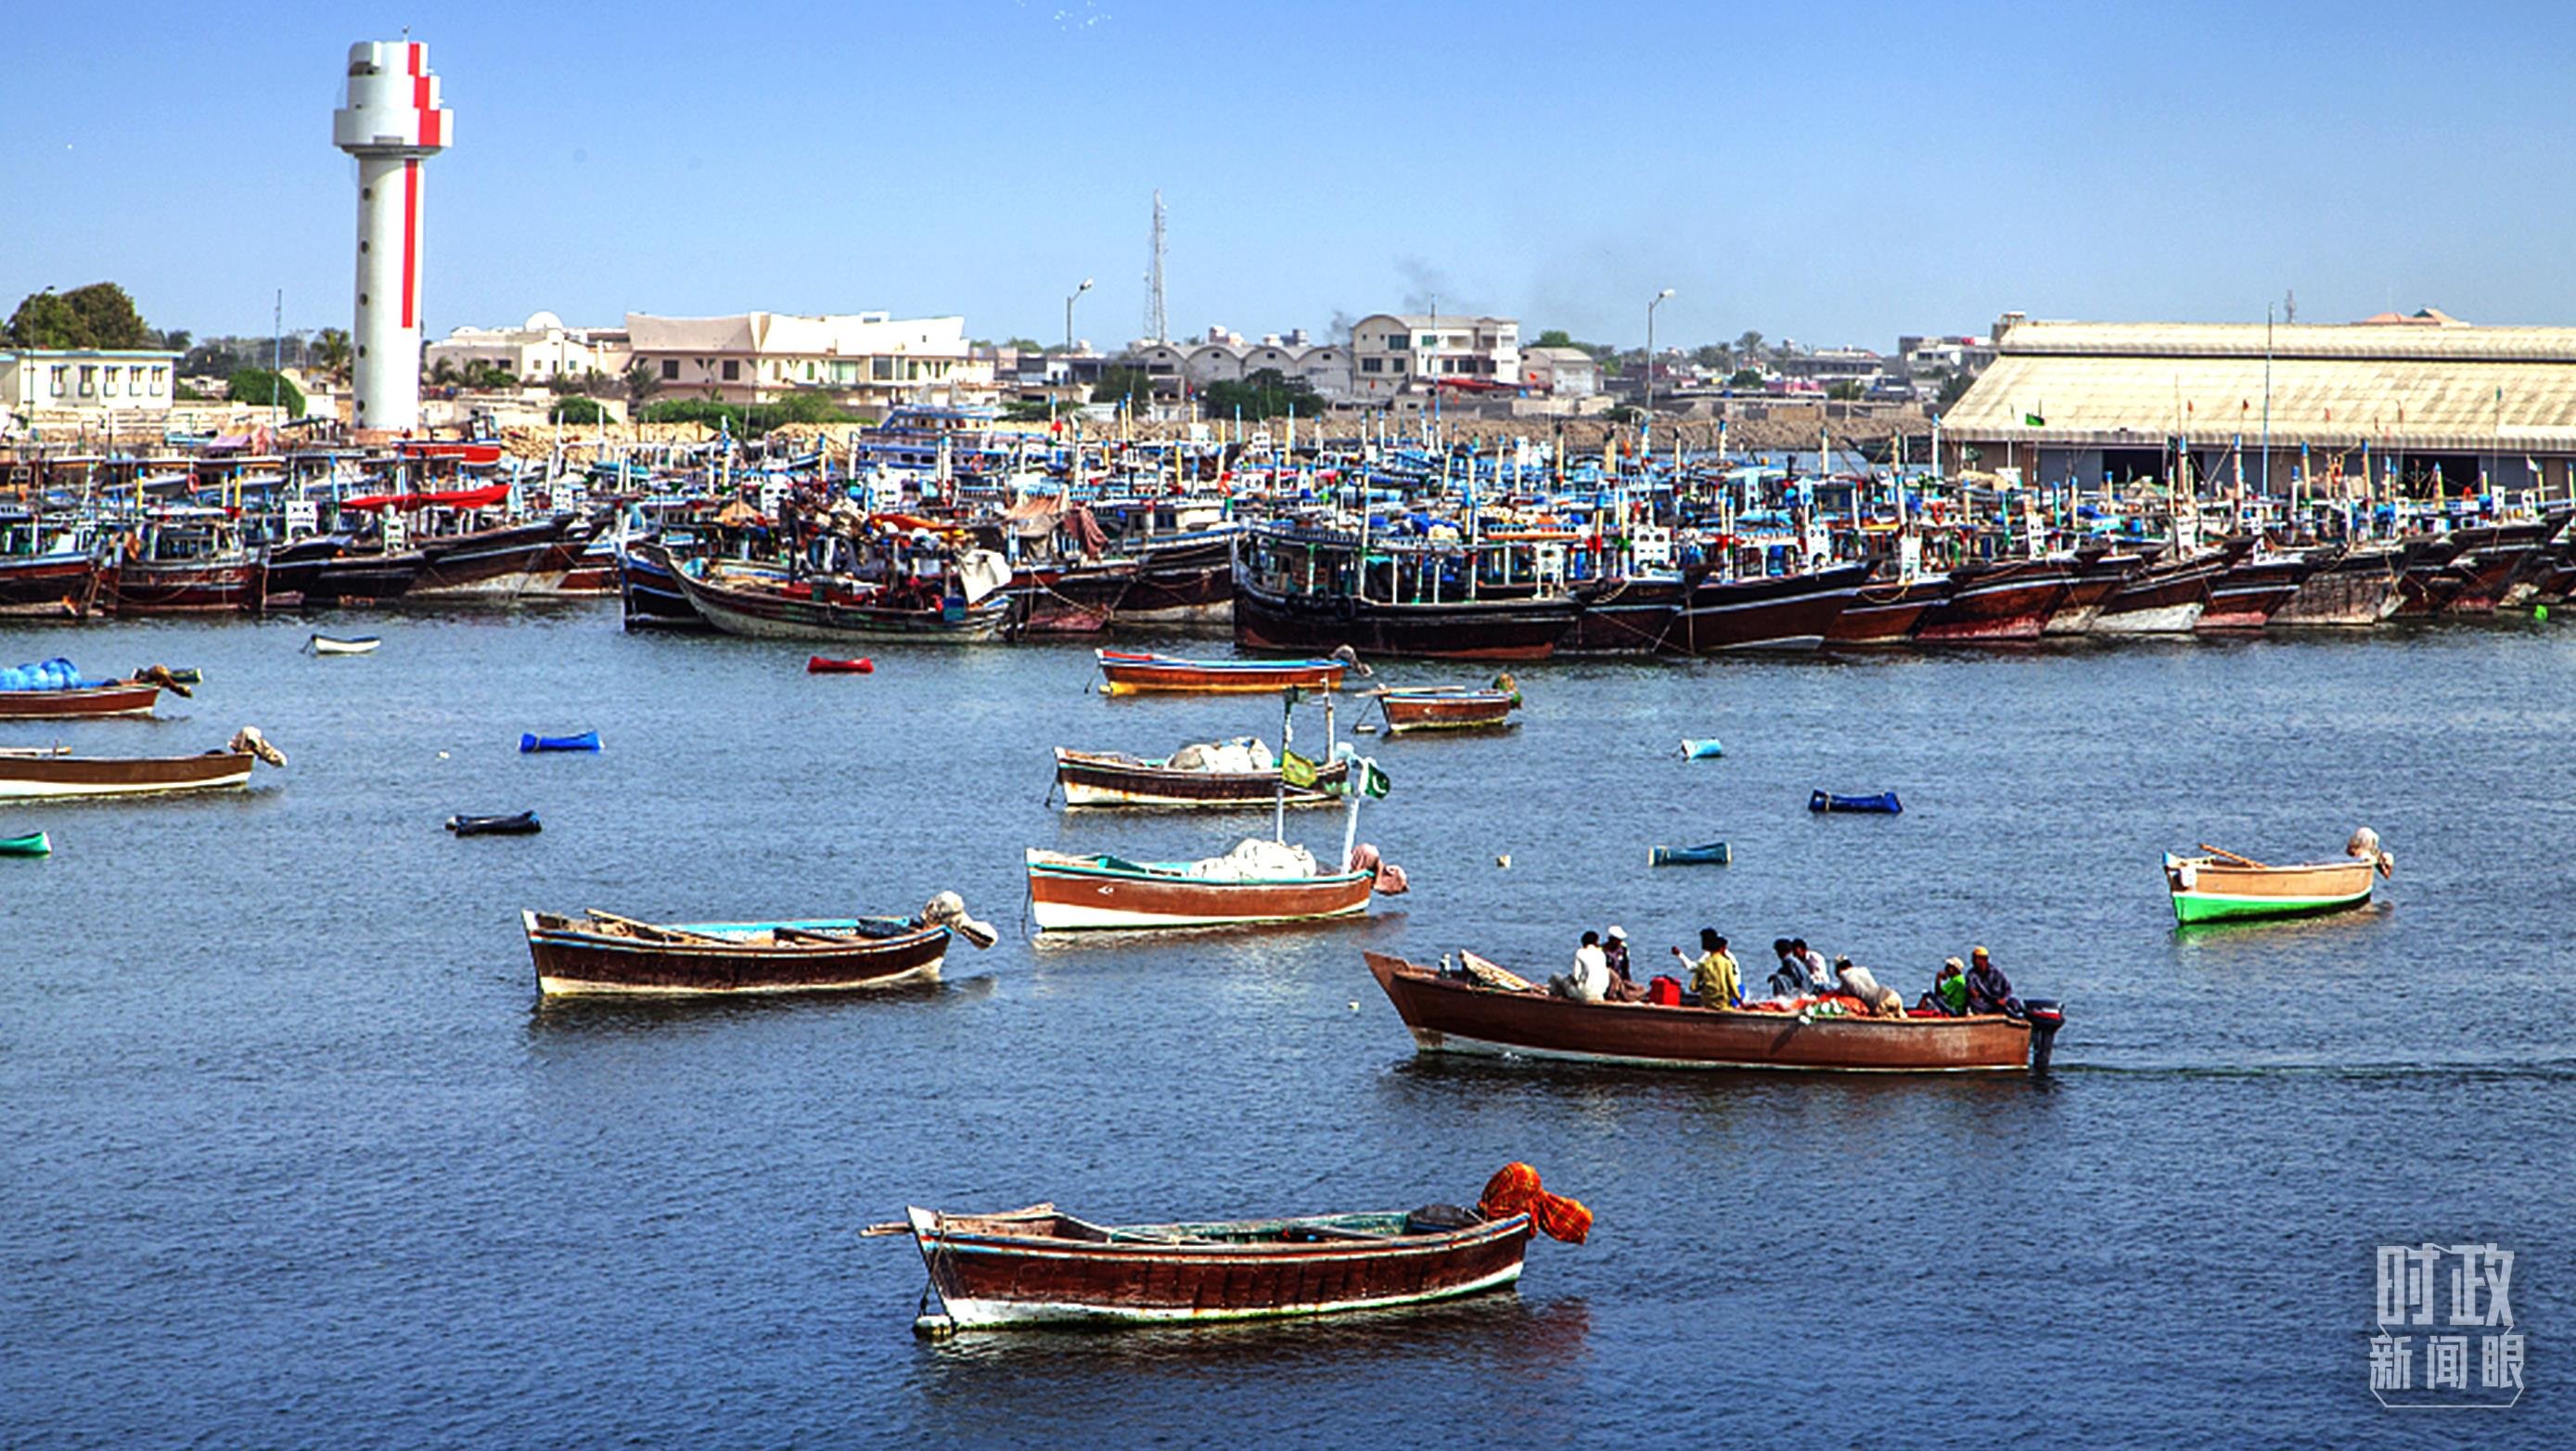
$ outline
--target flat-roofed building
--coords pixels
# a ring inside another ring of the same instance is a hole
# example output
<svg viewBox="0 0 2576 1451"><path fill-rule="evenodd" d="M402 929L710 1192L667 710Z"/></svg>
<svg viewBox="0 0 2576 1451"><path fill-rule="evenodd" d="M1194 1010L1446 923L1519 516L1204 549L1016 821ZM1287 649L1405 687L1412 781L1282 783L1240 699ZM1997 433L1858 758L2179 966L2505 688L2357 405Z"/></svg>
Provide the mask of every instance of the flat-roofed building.
<svg viewBox="0 0 2576 1451"><path fill-rule="evenodd" d="M2429 493L2436 480L2455 496L2462 486L2566 491L2576 459L2576 328L2475 326L2429 311L2347 324L2049 322L2007 313L1997 327L1995 360L1942 420L1943 458L1951 467L2018 468L2032 481L2096 483L2175 478L2182 454L2203 487L2287 490L2330 483L2355 491Z"/></svg>
<svg viewBox="0 0 2576 1451"><path fill-rule="evenodd" d="M1535 390L1561 397L1587 397L1601 392L1601 372L1599 363L1591 354L1578 348L1551 345L1526 348L1521 355L1522 381Z"/></svg>
<svg viewBox="0 0 2576 1451"><path fill-rule="evenodd" d="M1383 399L1404 391L1455 381L1511 386L1522 383L1518 323L1515 319L1449 314L1401 315L1383 314L1366 317L1353 326L1350 354L1353 394L1366 399Z"/></svg>
<svg viewBox="0 0 2576 1451"><path fill-rule="evenodd" d="M0 349L0 409L27 416L45 413L167 412L173 400L178 352L142 349Z"/></svg>
<svg viewBox="0 0 2576 1451"><path fill-rule="evenodd" d="M540 311L515 328L460 327L424 348L424 366L434 373L442 362L460 374L476 363L505 372L527 384L547 384L559 378L623 374L627 360L624 330L568 328L555 313Z"/></svg>
<svg viewBox="0 0 2576 1451"><path fill-rule="evenodd" d="M957 404L990 402L995 392L993 361L972 356L962 316L894 320L887 312L814 316L757 312L720 317L674 318L629 313L626 326L633 362L643 367L665 396L710 396L737 403L771 402L799 390L823 391L842 403L881 407L903 402Z"/></svg>

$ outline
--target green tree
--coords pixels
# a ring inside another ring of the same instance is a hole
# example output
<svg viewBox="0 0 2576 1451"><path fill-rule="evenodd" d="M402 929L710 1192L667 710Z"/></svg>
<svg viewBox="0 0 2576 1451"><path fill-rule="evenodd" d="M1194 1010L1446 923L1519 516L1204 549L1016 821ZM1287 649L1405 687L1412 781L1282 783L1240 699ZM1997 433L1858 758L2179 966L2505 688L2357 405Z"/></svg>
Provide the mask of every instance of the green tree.
<svg viewBox="0 0 2576 1451"><path fill-rule="evenodd" d="M1539 347L1573 347L1577 345L1566 330L1559 329L1550 329L1542 332L1533 345Z"/></svg>
<svg viewBox="0 0 2576 1451"><path fill-rule="evenodd" d="M1210 418L1230 417L1239 412L1245 419L1267 419L1294 414L1307 417L1318 416L1326 406L1323 399L1302 379L1288 379L1276 369L1263 369L1240 381L1221 381L1209 384L1200 395Z"/></svg>
<svg viewBox="0 0 2576 1451"><path fill-rule="evenodd" d="M639 361L633 364L623 376L627 396L630 401L641 402L649 400L661 391L662 381L651 364Z"/></svg>
<svg viewBox="0 0 2576 1451"><path fill-rule="evenodd" d="M1056 415L1049 401L1033 399L1017 399L1005 404L1001 415L1002 421L1017 422L1046 422Z"/></svg>
<svg viewBox="0 0 2576 1451"><path fill-rule="evenodd" d="M1144 370L1132 368L1112 368L1104 370L1092 392L1090 401L1097 403L1114 403L1125 401L1135 404L1149 402L1151 397L1151 382Z"/></svg>
<svg viewBox="0 0 2576 1451"><path fill-rule="evenodd" d="M6 327L7 342L21 348L84 348L129 349L151 347L160 336L146 327L130 296L117 283L99 282L57 294L48 289L24 298Z"/></svg>
<svg viewBox="0 0 2576 1451"><path fill-rule="evenodd" d="M602 404L588 397L566 396L558 399L549 412L554 422L587 426L608 422L608 412Z"/></svg>
<svg viewBox="0 0 2576 1451"><path fill-rule="evenodd" d="M1739 388L1757 388L1763 385L1764 379L1760 370L1749 366L1739 369L1727 379L1728 386Z"/></svg>
<svg viewBox="0 0 2576 1451"><path fill-rule="evenodd" d="M229 382L229 396L234 402L263 406L282 406L289 417L302 417L306 400L293 381L267 369L243 368L232 373Z"/></svg>
<svg viewBox="0 0 2576 1451"><path fill-rule="evenodd" d="M325 328L317 335L314 351L321 371L327 377L344 381L350 376L353 360L350 335L345 329Z"/></svg>
<svg viewBox="0 0 2576 1451"><path fill-rule="evenodd" d="M1936 396L1934 407L1936 412L1945 414L1957 404L1973 384L1975 378L1964 370L1952 369L1944 377Z"/></svg>
<svg viewBox="0 0 2576 1451"><path fill-rule="evenodd" d="M1764 354L1764 339L1762 334L1754 330L1748 330L1741 334L1735 344L1735 351L1749 360L1759 360Z"/></svg>
<svg viewBox="0 0 2576 1451"><path fill-rule="evenodd" d="M1847 401L1860 399L1865 391L1864 385L1856 380L1845 379L1836 381L1828 386L1826 395L1830 400Z"/></svg>
<svg viewBox="0 0 2576 1451"><path fill-rule="evenodd" d="M1044 352L1046 347L1030 337L1011 337L1000 346L1023 352Z"/></svg>

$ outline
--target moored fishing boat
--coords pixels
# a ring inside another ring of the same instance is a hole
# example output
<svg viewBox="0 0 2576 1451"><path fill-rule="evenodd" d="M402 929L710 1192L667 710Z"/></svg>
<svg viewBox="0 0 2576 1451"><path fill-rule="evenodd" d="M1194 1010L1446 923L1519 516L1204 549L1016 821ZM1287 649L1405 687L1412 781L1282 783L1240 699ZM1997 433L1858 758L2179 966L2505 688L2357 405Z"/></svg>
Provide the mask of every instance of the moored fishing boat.
<svg viewBox="0 0 2576 1451"><path fill-rule="evenodd" d="M1361 654L1456 659L1529 660L1549 657L1577 620L1578 600L1559 585L1535 583L1520 565L1528 546L1508 541L1466 546L1401 542L1339 533L1264 527L1243 534L1234 563L1234 628L1237 645L1258 649L1327 651L1343 646Z"/></svg>
<svg viewBox="0 0 2576 1451"><path fill-rule="evenodd" d="M2317 915L2365 906L2370 900L2375 879L2393 874L2393 858L2380 848L2376 834L2366 827L2356 831L2347 845L2347 860L2271 866L2203 843L2200 856L2165 855L2164 870L2177 924Z"/></svg>
<svg viewBox="0 0 2576 1451"><path fill-rule="evenodd" d="M60 719L150 715L163 687L152 681L128 680L50 689L0 689L0 719Z"/></svg>
<svg viewBox="0 0 2576 1451"><path fill-rule="evenodd" d="M1517 1163L1494 1177L1474 1210L1441 1204L1405 1211L1208 1222L1110 1226L1080 1220L1045 1205L999 1215L956 1215L911 1207L903 1224L871 1228L868 1233L910 1229L944 1313L917 1319L917 1332L936 1337L956 1330L1042 1325L1122 1325L1310 1316L1429 1303L1504 1288L1518 1279L1534 1227L1576 1244L1588 1237L1592 1214L1579 1203L1544 1191L1535 1172Z"/></svg>
<svg viewBox="0 0 2576 1451"><path fill-rule="evenodd" d="M2066 558L2044 558L1970 563L1952 572L1952 595L1920 618L1913 639L1926 643L1977 643L2036 639L2074 584L2074 565Z"/></svg>
<svg viewBox="0 0 2576 1451"><path fill-rule="evenodd" d="M1712 573L1694 578L1675 618L1667 627L1663 649L1693 655L1708 655L1746 651L1805 651L1821 647L1835 623L1861 591L1872 566L1854 562L1799 574L1728 576Z"/></svg>
<svg viewBox="0 0 2576 1451"><path fill-rule="evenodd" d="M2047 1068L2061 1015L2053 1003L2030 1002L2027 1015L1874 1017L1646 1003L1582 1002L1556 996L1542 987L1496 985L1522 981L1508 974L1455 973L1368 951L1367 966L1423 1052L1481 1053L1641 1066L1708 1069L1751 1068L1867 1072L1997 1072Z"/></svg>
<svg viewBox="0 0 2576 1451"><path fill-rule="evenodd" d="M244 727L224 748L192 756L123 758L75 756L49 749L0 749L0 798L23 799L155 795L247 787L255 761L282 767L286 759L252 727Z"/></svg>
<svg viewBox="0 0 2576 1451"><path fill-rule="evenodd" d="M1411 731L1496 729L1511 726L1510 713L1521 706L1521 696L1507 674L1488 687L1430 687L1380 688L1370 694L1379 707L1389 735Z"/></svg>
<svg viewBox="0 0 2576 1451"><path fill-rule="evenodd" d="M1060 747L1055 749L1057 782L1068 808L1269 809L1282 799L1290 806L1323 805L1336 801L1349 768L1346 758L1320 763L1311 786L1287 786L1275 765L1229 770L1206 755L1192 757L1191 750L1208 751L1206 747L1187 748L1171 757L1143 758L1115 753L1079 751Z"/></svg>
<svg viewBox="0 0 2576 1451"><path fill-rule="evenodd" d="M2079 551L2075 558L2074 575L2068 591L2044 623L2043 636L2081 635L2089 633L2103 606L2144 563L2137 554L2110 551L2096 547Z"/></svg>
<svg viewBox="0 0 2576 1451"><path fill-rule="evenodd" d="M1100 649L1093 652L1104 679L1102 693L1113 695L1141 693L1276 693L1290 688L1338 690L1351 663L1347 657L1294 660L1192 660L1146 653Z"/></svg>
<svg viewBox="0 0 2576 1451"><path fill-rule="evenodd" d="M2209 586L2209 601L2192 628L2201 633L2258 630L2264 628L2275 611L2290 600L2313 568L2305 556L2257 549L2234 561Z"/></svg>
<svg viewBox="0 0 2576 1451"><path fill-rule="evenodd" d="M1327 872L1296 848L1255 854L1245 847L1279 848L1280 843L1251 839L1226 856L1195 862L1138 863L1108 854L1076 855L1031 848L1026 856L1032 919L1041 931L1168 929L1313 921L1365 914L1382 871L1372 865Z"/></svg>
<svg viewBox="0 0 2576 1451"><path fill-rule="evenodd" d="M2190 633L2207 605L2210 584L2225 570L2224 558L2214 550L2197 554L2165 557L2148 564L2127 579L2097 611L2088 633L2105 636Z"/></svg>
<svg viewBox="0 0 2576 1451"><path fill-rule="evenodd" d="M118 617L173 614L246 613L261 609L265 595L262 559L243 543L238 526L225 509L167 505L153 511L130 532L100 574L100 607Z"/></svg>
<svg viewBox="0 0 2576 1451"><path fill-rule="evenodd" d="M885 586L832 574L793 580L707 570L704 561L673 562L658 546L644 545L637 552L660 563L699 615L722 632L756 638L944 644L982 643L998 639L1009 620L1011 604L998 588L1008 578L994 555L990 571L977 570L975 580L956 592L910 581Z"/></svg>
<svg viewBox="0 0 2576 1451"><path fill-rule="evenodd" d="M2367 628L2393 616L2401 602L2403 574L2399 549L2390 545L2357 543L2347 547L2319 552L2311 558L2315 566L2288 601L2272 613L2269 625L2278 628Z"/></svg>
<svg viewBox="0 0 2576 1451"><path fill-rule="evenodd" d="M1945 604L1956 587L1948 573L1926 573L1907 578L1873 579L1864 583L1845 605L1827 632L1827 642L1836 646L1900 645L1910 638L1925 616Z"/></svg>
<svg viewBox="0 0 2576 1451"><path fill-rule="evenodd" d="M985 946L992 940L991 928L968 917L953 893L942 893L911 919L886 917L670 924L648 923L591 909L583 919L523 910L522 921L541 993L548 996L661 994L690 995L800 992L884 986L937 978L953 931Z"/></svg>

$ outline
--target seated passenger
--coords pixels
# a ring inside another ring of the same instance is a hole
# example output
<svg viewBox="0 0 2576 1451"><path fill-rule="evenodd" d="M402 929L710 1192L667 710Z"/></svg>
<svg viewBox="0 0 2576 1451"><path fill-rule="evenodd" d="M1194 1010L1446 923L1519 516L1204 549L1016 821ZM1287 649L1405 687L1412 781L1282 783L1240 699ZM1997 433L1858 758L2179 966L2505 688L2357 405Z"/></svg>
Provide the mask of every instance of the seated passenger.
<svg viewBox="0 0 2576 1451"><path fill-rule="evenodd" d="M1583 935L1570 973L1550 978L1550 988L1555 995L1579 1001L1599 1002L1604 1000L1610 979L1606 958L1600 946L1600 935L1587 930Z"/></svg>
<svg viewBox="0 0 2576 1451"><path fill-rule="evenodd" d="M1738 966L1728 950L1727 939L1705 926L1700 933L1701 956L1689 962L1688 990L1698 998L1702 1007L1729 1008L1741 1006L1742 1000ZM1683 957L1682 950L1675 946L1672 951L1677 960Z"/></svg>
<svg viewBox="0 0 2576 1451"><path fill-rule="evenodd" d="M2023 1004L2014 996L2008 978L1993 966L1986 947L1978 946L1972 950L1971 963L1964 979L1969 1011L1972 1015L2002 1013L2017 1017L2023 1016Z"/></svg>
<svg viewBox="0 0 2576 1451"><path fill-rule="evenodd" d="M1966 1010L1967 994L1964 979L1964 964L1956 957L1947 958L1937 976L1933 988L1918 1001L1917 1010L1951 1016L1963 1016Z"/></svg>
<svg viewBox="0 0 2576 1451"><path fill-rule="evenodd" d="M1602 950L1610 976L1604 994L1606 1000L1620 1002L1641 1002L1646 1000L1648 992L1645 986L1634 981L1630 972L1629 947L1624 927L1613 924L1607 930Z"/></svg>

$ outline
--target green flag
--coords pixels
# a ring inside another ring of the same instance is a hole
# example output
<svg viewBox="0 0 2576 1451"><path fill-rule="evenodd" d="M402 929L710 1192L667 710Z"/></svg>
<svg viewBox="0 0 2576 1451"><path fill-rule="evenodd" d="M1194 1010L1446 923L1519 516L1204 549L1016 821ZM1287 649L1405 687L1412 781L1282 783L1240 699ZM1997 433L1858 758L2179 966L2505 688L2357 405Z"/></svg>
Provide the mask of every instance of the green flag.
<svg viewBox="0 0 2576 1451"><path fill-rule="evenodd" d="M1291 750L1283 752L1281 760L1281 777L1288 785L1302 789L1313 788L1317 779L1317 765Z"/></svg>
<svg viewBox="0 0 2576 1451"><path fill-rule="evenodd" d="M2024 420L2025 426L2036 427L2045 426L2045 419L2040 413L2025 413Z"/></svg>
<svg viewBox="0 0 2576 1451"><path fill-rule="evenodd" d="M1371 799L1384 799L1392 786L1388 776L1372 763L1358 763L1354 764L1364 766L1364 777L1355 784Z"/></svg>

